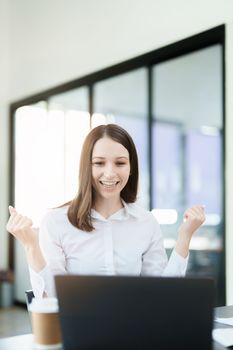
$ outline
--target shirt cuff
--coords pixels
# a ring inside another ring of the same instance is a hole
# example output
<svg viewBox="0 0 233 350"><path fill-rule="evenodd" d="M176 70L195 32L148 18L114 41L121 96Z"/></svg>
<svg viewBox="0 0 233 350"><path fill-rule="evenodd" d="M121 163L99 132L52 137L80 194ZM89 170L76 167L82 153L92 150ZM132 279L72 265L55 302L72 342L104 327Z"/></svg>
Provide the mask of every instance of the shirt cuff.
<svg viewBox="0 0 233 350"><path fill-rule="evenodd" d="M38 298L42 298L43 296L44 289L45 285L43 278L40 274L40 273L35 272L34 270L29 267L29 272L31 284L32 289L35 297ZM43 270L47 268L45 266L45 268Z"/></svg>
<svg viewBox="0 0 233 350"><path fill-rule="evenodd" d="M185 258L180 255L173 249L169 261L166 271L166 275L169 276L177 276L184 277L186 272L189 258L189 254Z"/></svg>
<svg viewBox="0 0 233 350"><path fill-rule="evenodd" d="M40 272L36 272L32 269L29 266L29 271L32 289L36 298L42 298L44 293L45 292L48 297L56 296L54 281L54 278L48 266L46 265Z"/></svg>

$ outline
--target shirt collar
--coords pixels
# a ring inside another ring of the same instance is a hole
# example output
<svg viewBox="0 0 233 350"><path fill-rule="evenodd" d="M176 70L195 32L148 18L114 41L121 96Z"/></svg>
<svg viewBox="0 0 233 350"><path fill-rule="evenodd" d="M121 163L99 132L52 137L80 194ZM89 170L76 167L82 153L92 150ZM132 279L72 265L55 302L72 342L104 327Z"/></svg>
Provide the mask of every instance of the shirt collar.
<svg viewBox="0 0 233 350"><path fill-rule="evenodd" d="M137 205L134 203L126 203L126 202L122 200L123 205L127 216L132 216L136 218L141 218L141 214L138 209Z"/></svg>
<svg viewBox="0 0 233 350"><path fill-rule="evenodd" d="M127 203L121 199L123 206L123 208L119 209L117 212L112 215L107 219L106 219L94 209L91 209L91 217L94 219L100 220L100 221L119 220L125 220L132 216L137 219L141 218L141 214L138 209L137 206L136 207L134 203Z"/></svg>

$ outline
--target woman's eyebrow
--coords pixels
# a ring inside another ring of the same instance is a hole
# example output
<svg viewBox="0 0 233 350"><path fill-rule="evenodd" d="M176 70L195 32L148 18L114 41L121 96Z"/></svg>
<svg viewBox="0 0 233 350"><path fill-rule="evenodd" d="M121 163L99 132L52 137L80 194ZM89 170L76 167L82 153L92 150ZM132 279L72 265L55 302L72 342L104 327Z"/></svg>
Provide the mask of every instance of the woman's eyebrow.
<svg viewBox="0 0 233 350"><path fill-rule="evenodd" d="M120 157L116 157L116 159L130 159L126 156L118 156ZM100 159L105 159L105 157L99 156L94 156L96 157L92 157L92 159L97 159L95 158Z"/></svg>

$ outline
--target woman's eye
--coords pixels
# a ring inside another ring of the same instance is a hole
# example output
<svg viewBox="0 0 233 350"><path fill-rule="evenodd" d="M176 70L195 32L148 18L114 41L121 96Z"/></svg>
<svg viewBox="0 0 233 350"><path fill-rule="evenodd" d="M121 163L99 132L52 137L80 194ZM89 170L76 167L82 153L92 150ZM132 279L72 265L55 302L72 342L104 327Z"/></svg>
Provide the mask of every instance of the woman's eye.
<svg viewBox="0 0 233 350"><path fill-rule="evenodd" d="M93 165L100 166L104 164L103 162L96 162L92 163Z"/></svg>
<svg viewBox="0 0 233 350"><path fill-rule="evenodd" d="M93 162L92 165L97 166L103 166L106 164L104 162L100 161L96 162ZM123 162L116 162L116 164L115 162L116 166L123 166L127 163Z"/></svg>

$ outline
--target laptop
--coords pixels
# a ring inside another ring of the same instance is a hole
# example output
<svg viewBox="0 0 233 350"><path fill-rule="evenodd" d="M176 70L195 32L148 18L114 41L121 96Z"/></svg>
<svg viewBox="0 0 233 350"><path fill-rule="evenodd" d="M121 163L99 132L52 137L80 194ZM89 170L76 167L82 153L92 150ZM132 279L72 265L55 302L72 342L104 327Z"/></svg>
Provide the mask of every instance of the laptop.
<svg viewBox="0 0 233 350"><path fill-rule="evenodd" d="M209 350L213 347L211 337L213 317L214 283L212 279L188 278L141 277L58 275L55 280L60 311L60 319L65 350L93 350L106 349L110 350L133 349L147 350L152 349L164 350L170 349Z"/></svg>

